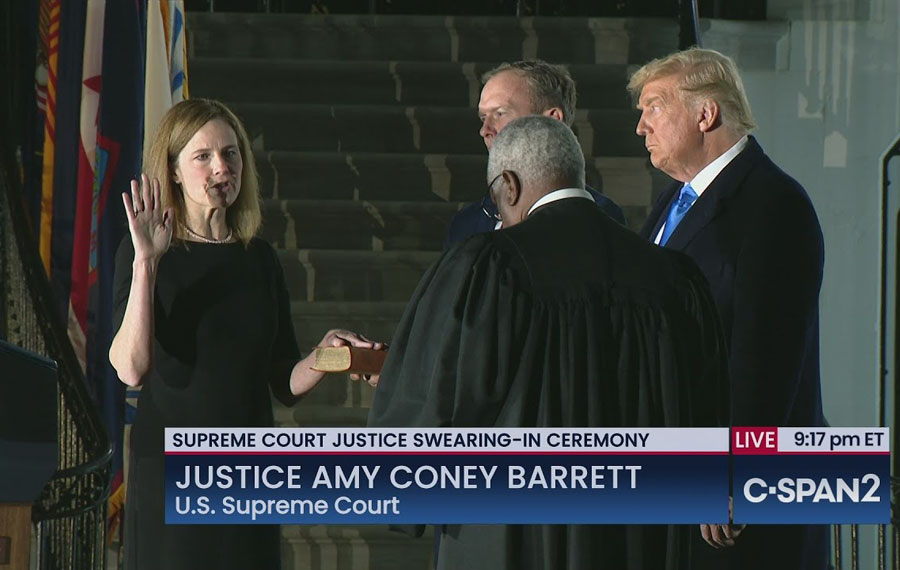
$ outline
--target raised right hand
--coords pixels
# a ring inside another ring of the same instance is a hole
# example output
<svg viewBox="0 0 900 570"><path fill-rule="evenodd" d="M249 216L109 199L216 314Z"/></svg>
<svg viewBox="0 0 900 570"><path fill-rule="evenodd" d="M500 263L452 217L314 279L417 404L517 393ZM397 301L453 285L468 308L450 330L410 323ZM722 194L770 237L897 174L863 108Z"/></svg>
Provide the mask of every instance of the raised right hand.
<svg viewBox="0 0 900 570"><path fill-rule="evenodd" d="M171 207L162 211L160 193L160 183L156 178L151 182L146 174L142 174L140 181L134 178L131 182L131 196L123 192L123 200L135 254L135 261L144 260L158 262L170 245L173 233L174 213Z"/></svg>

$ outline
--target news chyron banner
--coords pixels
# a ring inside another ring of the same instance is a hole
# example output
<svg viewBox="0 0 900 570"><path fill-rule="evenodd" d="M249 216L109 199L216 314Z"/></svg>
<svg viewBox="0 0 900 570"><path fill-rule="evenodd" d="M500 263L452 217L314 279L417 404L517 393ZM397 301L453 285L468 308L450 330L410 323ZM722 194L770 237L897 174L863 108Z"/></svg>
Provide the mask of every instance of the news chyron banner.
<svg viewBox="0 0 900 570"><path fill-rule="evenodd" d="M166 522L170 524L384 524L653 523L723 523L728 521L729 468L729 433L727 428L655 429L584 429L578 428L526 429L390 429L306 428L190 429L166 428Z"/></svg>
<svg viewBox="0 0 900 570"><path fill-rule="evenodd" d="M820 524L843 523L890 523L890 461L888 428L825 428L733 427L732 431L734 522L740 524L765 523L801 523Z"/></svg>

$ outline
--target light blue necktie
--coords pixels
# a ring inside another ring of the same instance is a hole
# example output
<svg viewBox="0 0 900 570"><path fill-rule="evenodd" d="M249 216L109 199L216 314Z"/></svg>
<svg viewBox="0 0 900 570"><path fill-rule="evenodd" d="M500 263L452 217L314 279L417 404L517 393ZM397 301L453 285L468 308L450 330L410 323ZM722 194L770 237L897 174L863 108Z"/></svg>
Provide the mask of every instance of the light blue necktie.
<svg viewBox="0 0 900 570"><path fill-rule="evenodd" d="M679 198L672 206L666 221L664 230L660 240L659 245L665 245L669 238L676 228L688 210L698 197L693 188L688 183L681 189Z"/></svg>

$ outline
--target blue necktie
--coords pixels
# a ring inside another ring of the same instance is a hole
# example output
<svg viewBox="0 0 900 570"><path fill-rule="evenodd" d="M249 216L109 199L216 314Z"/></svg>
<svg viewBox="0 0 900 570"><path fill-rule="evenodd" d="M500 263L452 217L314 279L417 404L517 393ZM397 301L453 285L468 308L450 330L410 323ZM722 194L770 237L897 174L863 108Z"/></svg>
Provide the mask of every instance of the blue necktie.
<svg viewBox="0 0 900 570"><path fill-rule="evenodd" d="M668 215L663 233L660 240L659 245L665 245L669 238L676 228L690 207L698 197L693 188L687 183L681 190L679 198L672 206Z"/></svg>

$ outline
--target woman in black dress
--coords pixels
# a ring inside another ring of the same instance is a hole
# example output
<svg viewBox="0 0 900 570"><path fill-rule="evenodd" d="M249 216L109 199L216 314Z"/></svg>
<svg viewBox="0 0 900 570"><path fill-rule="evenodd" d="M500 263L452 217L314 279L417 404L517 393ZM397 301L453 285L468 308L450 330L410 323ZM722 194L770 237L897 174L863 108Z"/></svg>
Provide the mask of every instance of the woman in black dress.
<svg viewBox="0 0 900 570"><path fill-rule="evenodd" d="M116 260L114 300L115 335L109 357L121 380L131 386L144 385L132 431L125 527L126 569L280 568L279 527L262 525L164 525L164 427L265 427L274 424L269 391L287 405L313 388L325 374L311 370L311 356L301 360L292 326L289 299L282 271L272 246L255 236L261 221L257 175L247 135L238 118L222 103L197 98L175 105L163 119L145 159L145 175L131 183L131 195L123 194L130 235L120 246ZM350 331L332 330L325 335L319 346L351 345L378 348L382 347Z"/></svg>

